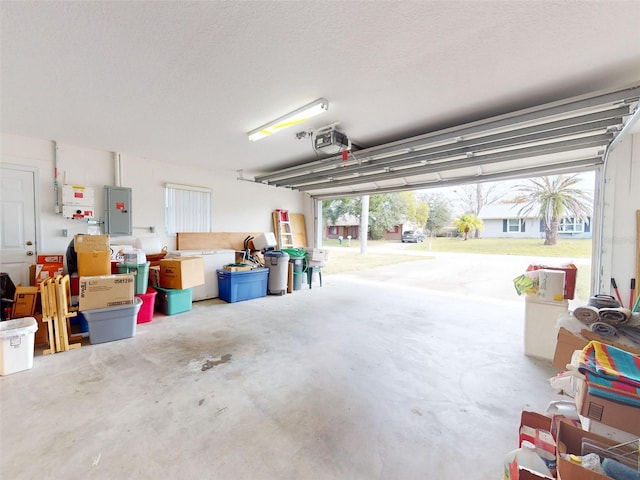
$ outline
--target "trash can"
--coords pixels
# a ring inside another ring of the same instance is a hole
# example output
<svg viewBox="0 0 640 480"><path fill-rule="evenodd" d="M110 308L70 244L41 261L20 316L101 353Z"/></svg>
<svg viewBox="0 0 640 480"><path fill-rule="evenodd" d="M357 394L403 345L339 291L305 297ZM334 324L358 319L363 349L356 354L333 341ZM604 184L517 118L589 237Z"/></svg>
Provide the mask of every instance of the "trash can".
<svg viewBox="0 0 640 480"><path fill-rule="evenodd" d="M292 265L293 271L293 281L292 290L300 290L302 283L303 276L306 271L305 267L306 259L306 250L302 248L295 248L291 249L285 249L281 250L289 255L289 261Z"/></svg>
<svg viewBox="0 0 640 480"><path fill-rule="evenodd" d="M273 295L285 295L287 288L288 267L289 255L285 252L275 250L265 252L265 266L269 268L268 283L267 293Z"/></svg>
<svg viewBox="0 0 640 480"><path fill-rule="evenodd" d="M303 258L292 258L288 261L293 264L293 290L300 290L302 282L303 264Z"/></svg>

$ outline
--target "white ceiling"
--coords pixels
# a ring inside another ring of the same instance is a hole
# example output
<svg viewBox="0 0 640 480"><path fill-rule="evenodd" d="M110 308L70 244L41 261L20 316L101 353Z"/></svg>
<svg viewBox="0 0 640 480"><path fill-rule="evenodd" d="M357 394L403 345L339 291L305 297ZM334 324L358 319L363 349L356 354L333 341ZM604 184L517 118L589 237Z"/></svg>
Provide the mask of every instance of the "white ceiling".
<svg viewBox="0 0 640 480"><path fill-rule="evenodd" d="M640 1L454 1L408 2L355 1L127 2L1 2L1 130L6 132L172 162L245 171L251 175L317 159L309 139L296 140L295 132L335 123L356 143L366 148L400 139L602 89L623 87L640 81ZM322 96L329 100L329 111L301 125L255 143L247 140L246 132Z"/></svg>

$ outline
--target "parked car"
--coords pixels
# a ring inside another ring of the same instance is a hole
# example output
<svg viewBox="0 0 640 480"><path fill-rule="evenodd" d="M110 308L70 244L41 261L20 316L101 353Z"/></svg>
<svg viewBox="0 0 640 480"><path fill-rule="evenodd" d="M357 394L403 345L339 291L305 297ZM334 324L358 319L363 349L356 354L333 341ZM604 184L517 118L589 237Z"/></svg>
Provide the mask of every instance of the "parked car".
<svg viewBox="0 0 640 480"><path fill-rule="evenodd" d="M420 230L410 230L403 232L401 239L402 243L411 242L415 243L424 242L425 238L425 234Z"/></svg>

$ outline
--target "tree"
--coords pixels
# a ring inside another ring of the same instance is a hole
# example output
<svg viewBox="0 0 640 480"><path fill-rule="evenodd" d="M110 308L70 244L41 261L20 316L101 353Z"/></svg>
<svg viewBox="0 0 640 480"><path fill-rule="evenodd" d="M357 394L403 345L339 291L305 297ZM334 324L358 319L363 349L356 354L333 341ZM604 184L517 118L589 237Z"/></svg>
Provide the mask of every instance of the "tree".
<svg viewBox="0 0 640 480"><path fill-rule="evenodd" d="M478 216L485 205L489 205L495 203L499 197L495 191L496 184L486 184L479 183L471 185L464 185L458 188L456 191L462 202L463 206L465 212L472 213ZM475 229L475 238L479 238L479 229Z"/></svg>
<svg viewBox="0 0 640 480"><path fill-rule="evenodd" d="M572 217L587 222L591 211L593 200L590 193L575 187L581 181L577 175L561 175L559 176L530 179L528 183L517 186L517 190L520 194L512 202L522 205L517 215L522 217L533 212L537 213L544 223L545 237L544 245L557 245L558 229L561 220L566 217Z"/></svg>
<svg viewBox="0 0 640 480"><path fill-rule="evenodd" d="M407 218L408 207L406 199L397 193L389 193L387 194L372 195L370 198L369 211L369 226L372 239L380 239L384 237L386 231L390 230L397 225L401 218Z"/></svg>
<svg viewBox="0 0 640 480"><path fill-rule="evenodd" d="M384 237L386 231L390 230L404 220L412 221L424 228L429 216L429 206L425 201L416 199L415 193L411 191L406 192L371 195L369 201L369 229L372 239L380 239ZM322 207L324 226L335 225L338 219L345 215L351 215L360 220L361 214L361 197L352 197L323 201Z"/></svg>
<svg viewBox="0 0 640 480"><path fill-rule="evenodd" d="M458 229L458 231L464 234L464 240L467 240L469 233L477 231L483 228L483 224L482 220L478 218L475 214L471 213L464 213L454 220L454 224Z"/></svg>
<svg viewBox="0 0 640 480"><path fill-rule="evenodd" d="M348 197L349 198L344 198L322 201L322 215L324 227L331 225L335 225L340 217L344 215L353 215L359 218L360 214L360 202L358 198Z"/></svg>
<svg viewBox="0 0 640 480"><path fill-rule="evenodd" d="M429 207L428 217L425 224L426 230L435 235L443 230L446 226L450 225L452 214L450 206L450 201L440 194L432 194L425 197L423 200Z"/></svg>

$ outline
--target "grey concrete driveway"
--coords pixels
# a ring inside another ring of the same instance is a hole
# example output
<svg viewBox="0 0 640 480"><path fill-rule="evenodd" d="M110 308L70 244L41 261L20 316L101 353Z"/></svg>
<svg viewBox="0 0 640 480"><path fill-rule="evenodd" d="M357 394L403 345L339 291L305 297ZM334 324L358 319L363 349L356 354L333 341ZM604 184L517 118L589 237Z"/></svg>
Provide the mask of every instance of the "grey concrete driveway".
<svg viewBox="0 0 640 480"><path fill-rule="evenodd" d="M504 301L523 302L524 298L518 295L513 285L513 279L523 273L530 264L562 265L574 262L578 267L578 276L582 267L590 264L590 260L585 258L575 259L570 258L472 254L416 251L407 247L411 245L398 242L368 247L368 253L377 253L411 255L416 255L416 262L404 262L362 271L342 274L362 281L390 283L415 287L472 298L474 297ZM587 299L577 299L571 303L583 304Z"/></svg>

